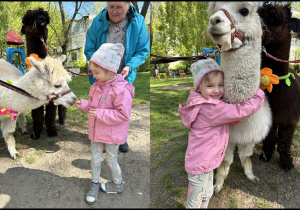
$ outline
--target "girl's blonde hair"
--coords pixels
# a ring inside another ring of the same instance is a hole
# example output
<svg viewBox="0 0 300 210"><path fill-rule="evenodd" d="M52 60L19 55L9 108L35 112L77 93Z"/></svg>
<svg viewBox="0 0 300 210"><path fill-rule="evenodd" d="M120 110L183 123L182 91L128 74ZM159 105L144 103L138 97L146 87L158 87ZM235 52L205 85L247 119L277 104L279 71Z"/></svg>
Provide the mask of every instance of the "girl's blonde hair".
<svg viewBox="0 0 300 210"><path fill-rule="evenodd" d="M90 68L92 64L93 66L94 64L94 66L99 68L99 71L101 69L105 71L106 74L116 74L116 73L109 71L105 69L91 61L89 61L88 68L89 69L92 69Z"/></svg>
<svg viewBox="0 0 300 210"><path fill-rule="evenodd" d="M204 83L202 82L207 82L211 80L211 78L218 76L218 74L221 74L222 75L222 79L224 79L224 72L218 71L213 71L211 72L210 72L205 75L204 76L201 81L200 84Z"/></svg>

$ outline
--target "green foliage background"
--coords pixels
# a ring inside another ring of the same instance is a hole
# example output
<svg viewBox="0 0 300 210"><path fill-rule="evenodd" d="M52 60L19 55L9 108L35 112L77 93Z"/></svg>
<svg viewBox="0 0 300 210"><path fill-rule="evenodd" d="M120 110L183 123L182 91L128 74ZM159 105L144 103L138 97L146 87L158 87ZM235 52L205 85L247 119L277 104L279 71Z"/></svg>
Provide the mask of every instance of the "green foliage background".
<svg viewBox="0 0 300 210"><path fill-rule="evenodd" d="M48 33L48 42L47 44L50 51L55 47L54 44L57 44L57 37L61 37L62 33L61 18L58 6L53 2L49 2L17 1L11 1L13 2L5 1L0 1L0 8L1 11L0 16L0 48L5 52L5 44L4 42L9 29L11 29L14 31L25 41L25 35L21 35L22 19L27 10L34 10L40 8L42 8L48 12L50 16L50 27L48 27L49 32ZM53 30L55 28L56 32Z"/></svg>
<svg viewBox="0 0 300 210"><path fill-rule="evenodd" d="M214 45L209 36L206 30L208 29L209 19L207 12L207 2L195 1L168 1L166 2L154 2L153 7L153 18L152 22L153 30L153 42L151 52L151 54L168 57L177 56L193 56L193 50L201 54L203 48L214 48ZM192 62L180 62L178 67L175 66L174 69L188 69ZM168 69L168 64L160 64L159 66L164 69ZM151 58L154 60L158 58Z"/></svg>

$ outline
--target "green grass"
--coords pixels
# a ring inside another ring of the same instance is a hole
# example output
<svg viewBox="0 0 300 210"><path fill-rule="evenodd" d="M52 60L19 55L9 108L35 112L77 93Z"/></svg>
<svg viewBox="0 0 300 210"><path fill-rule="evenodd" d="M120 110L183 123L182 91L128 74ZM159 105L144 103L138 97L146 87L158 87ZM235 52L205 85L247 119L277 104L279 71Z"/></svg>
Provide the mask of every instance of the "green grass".
<svg viewBox="0 0 300 210"><path fill-rule="evenodd" d="M150 76L150 72L138 72L135 80L133 84L135 87L135 93L134 102L138 103L142 103L142 104L146 103L150 101L150 82L149 80Z"/></svg>
<svg viewBox="0 0 300 210"><path fill-rule="evenodd" d="M271 202L266 200L262 198L256 200L256 204L258 208L270 208L271 204Z"/></svg>
<svg viewBox="0 0 300 210"><path fill-rule="evenodd" d="M160 87L165 86L173 85L186 84L191 84L192 87L193 83L193 79L190 75L188 78L189 79L173 78L169 78L166 80L163 79L159 80L159 79L155 77L151 77L150 80L150 88Z"/></svg>
<svg viewBox="0 0 300 210"><path fill-rule="evenodd" d="M229 195L229 201L227 209L228 208L238 208L237 202L238 202L235 196L231 195Z"/></svg>
<svg viewBox="0 0 300 210"><path fill-rule="evenodd" d="M187 186L186 183L177 183L177 177L182 176L187 180L186 173L184 167L184 160L187 143L187 139L189 130L183 125L178 112L179 103L185 104L191 89L185 90L167 88L164 86L175 85L173 86L184 85L188 87L192 87L193 83L192 79L170 78L166 80L160 80L157 78L150 78L150 96L151 100L150 107L150 122L151 156L150 171L152 172L159 168L163 169L164 171L160 178L161 190L162 193L170 191L174 199L174 203L172 208L181 208L185 207L186 197L186 190Z"/></svg>
<svg viewBox="0 0 300 210"><path fill-rule="evenodd" d="M267 184L270 190L273 191L278 191L279 187L279 184L276 182L272 181L268 181Z"/></svg>
<svg viewBox="0 0 300 210"><path fill-rule="evenodd" d="M44 149L40 149L36 151L36 154L39 156L43 156L41 155L45 154L46 150Z"/></svg>
<svg viewBox="0 0 300 210"><path fill-rule="evenodd" d="M36 158L35 157L31 155L31 157L30 155L27 159L27 162L31 164L35 162L36 160Z"/></svg>
<svg viewBox="0 0 300 210"><path fill-rule="evenodd" d="M174 140L179 136L187 136L188 132L188 129L184 127L178 113L178 109L179 103L185 104L190 90L180 90L162 89L163 84L168 85L175 85L182 84L191 85L192 83L191 81L184 79L177 79L159 80L156 78L150 78L150 90L151 98L150 111L151 109L150 118L151 123L150 128L150 133L151 143L155 152L161 151L164 145L170 141Z"/></svg>

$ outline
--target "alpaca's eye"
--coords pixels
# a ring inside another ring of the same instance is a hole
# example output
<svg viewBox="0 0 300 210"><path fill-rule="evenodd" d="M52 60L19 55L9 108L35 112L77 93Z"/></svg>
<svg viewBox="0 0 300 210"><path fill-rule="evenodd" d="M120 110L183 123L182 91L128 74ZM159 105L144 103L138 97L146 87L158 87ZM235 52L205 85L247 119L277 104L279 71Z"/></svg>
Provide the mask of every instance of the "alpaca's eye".
<svg viewBox="0 0 300 210"><path fill-rule="evenodd" d="M63 86L61 85L54 85L55 88L59 88Z"/></svg>
<svg viewBox="0 0 300 210"><path fill-rule="evenodd" d="M249 10L245 8L242 9L238 12L243 16L247 16L249 14Z"/></svg>

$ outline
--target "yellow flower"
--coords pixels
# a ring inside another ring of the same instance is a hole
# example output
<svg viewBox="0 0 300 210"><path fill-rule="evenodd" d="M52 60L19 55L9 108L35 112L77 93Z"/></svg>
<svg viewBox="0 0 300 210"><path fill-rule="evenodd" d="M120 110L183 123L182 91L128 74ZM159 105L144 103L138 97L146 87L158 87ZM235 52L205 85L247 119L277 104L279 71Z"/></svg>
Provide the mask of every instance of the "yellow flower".
<svg viewBox="0 0 300 210"><path fill-rule="evenodd" d="M260 88L263 89L267 89L270 93L272 92L273 84L279 84L279 77L277 75L273 74L272 73L272 69L266 67L261 70L261 79Z"/></svg>

